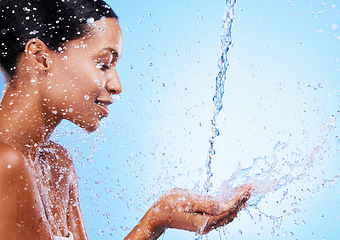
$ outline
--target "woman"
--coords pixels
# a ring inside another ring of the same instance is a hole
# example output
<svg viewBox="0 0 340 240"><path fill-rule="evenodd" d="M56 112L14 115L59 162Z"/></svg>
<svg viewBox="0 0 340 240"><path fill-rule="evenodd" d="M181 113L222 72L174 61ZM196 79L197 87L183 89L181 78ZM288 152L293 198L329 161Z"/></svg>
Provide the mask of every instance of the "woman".
<svg viewBox="0 0 340 240"><path fill-rule="evenodd" d="M103 0L58 0L52 1L40 0L0 0L0 65L7 78L7 87L0 104L0 233L3 239L30 239L34 240L59 239L87 239L86 233L79 205L77 179L72 159L63 147L49 140L51 133L63 119L67 119L89 132L95 131L99 126L101 119L109 114L108 106L113 102L112 95L121 93L122 87L116 69L116 65L122 51L122 34L116 15ZM215 228L226 224L233 220L250 195L251 187L243 186L229 203L223 203L191 194L184 190L172 190L153 205L138 224L125 239L157 239L168 227L206 233Z"/></svg>

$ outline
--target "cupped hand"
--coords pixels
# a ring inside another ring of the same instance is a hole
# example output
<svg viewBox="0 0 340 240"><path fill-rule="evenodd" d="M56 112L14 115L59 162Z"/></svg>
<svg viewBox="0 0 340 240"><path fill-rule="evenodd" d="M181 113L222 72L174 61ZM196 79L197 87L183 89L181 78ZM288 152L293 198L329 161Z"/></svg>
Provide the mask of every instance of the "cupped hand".
<svg viewBox="0 0 340 240"><path fill-rule="evenodd" d="M216 201L211 197L207 197L193 194L186 190L180 189L176 189L172 190L162 197L152 208L154 222L157 226L157 228L173 228L186 230L196 232L200 234L206 234L212 230L230 223L237 215L251 195L252 187L248 185L245 185L238 188L234 196L227 203Z"/></svg>

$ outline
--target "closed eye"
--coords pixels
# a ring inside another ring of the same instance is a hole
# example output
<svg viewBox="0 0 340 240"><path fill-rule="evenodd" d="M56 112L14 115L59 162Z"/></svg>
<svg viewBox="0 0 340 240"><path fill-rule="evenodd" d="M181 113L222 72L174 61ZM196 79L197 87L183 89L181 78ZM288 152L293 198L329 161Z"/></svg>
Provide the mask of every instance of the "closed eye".
<svg viewBox="0 0 340 240"><path fill-rule="evenodd" d="M102 71L106 71L110 69L111 66L117 63L119 56L119 54L116 49L111 48L109 47L110 48L105 48L97 58L95 61L97 63L96 66L98 68L102 70Z"/></svg>
<svg viewBox="0 0 340 240"><path fill-rule="evenodd" d="M101 68L102 71L105 71L110 69L110 67L106 65L103 65Z"/></svg>
<svg viewBox="0 0 340 240"><path fill-rule="evenodd" d="M98 68L102 70L103 71L109 70L110 68L110 66L106 65L103 63L99 63L95 66Z"/></svg>

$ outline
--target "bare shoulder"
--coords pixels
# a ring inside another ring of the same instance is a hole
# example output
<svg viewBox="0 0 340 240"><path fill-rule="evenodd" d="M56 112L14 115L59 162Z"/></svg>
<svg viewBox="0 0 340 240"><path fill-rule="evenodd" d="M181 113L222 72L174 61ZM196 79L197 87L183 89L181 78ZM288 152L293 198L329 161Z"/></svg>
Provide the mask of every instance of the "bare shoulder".
<svg viewBox="0 0 340 240"><path fill-rule="evenodd" d="M24 158L20 151L19 151L15 149L9 145L5 143L1 142L0 143L0 157L8 159L6 158L15 159L13 160L20 158Z"/></svg>
<svg viewBox="0 0 340 240"><path fill-rule="evenodd" d="M27 162L25 158L21 153L21 152L15 149L7 144L0 142L0 175L4 176L4 174L13 174L15 170L16 171L22 171L26 166Z"/></svg>
<svg viewBox="0 0 340 240"><path fill-rule="evenodd" d="M34 177L28 165L26 158L21 153L21 152L6 144L0 142L0 217L0 231L1 239L27 239L27 235L31 237L28 239L52 239L52 235L50 233L50 228L45 216L43 207L41 203L39 194L35 184Z"/></svg>

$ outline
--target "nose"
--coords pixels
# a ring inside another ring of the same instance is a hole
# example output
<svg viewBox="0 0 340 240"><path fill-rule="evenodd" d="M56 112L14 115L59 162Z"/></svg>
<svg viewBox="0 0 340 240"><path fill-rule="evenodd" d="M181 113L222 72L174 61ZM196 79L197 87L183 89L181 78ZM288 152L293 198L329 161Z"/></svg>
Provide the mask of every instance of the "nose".
<svg viewBox="0 0 340 240"><path fill-rule="evenodd" d="M112 76L108 77L108 79L106 85L106 90L111 94L112 94L116 95L121 93L122 91L122 86L119 78L118 73L116 69L115 68L113 72L112 70Z"/></svg>

